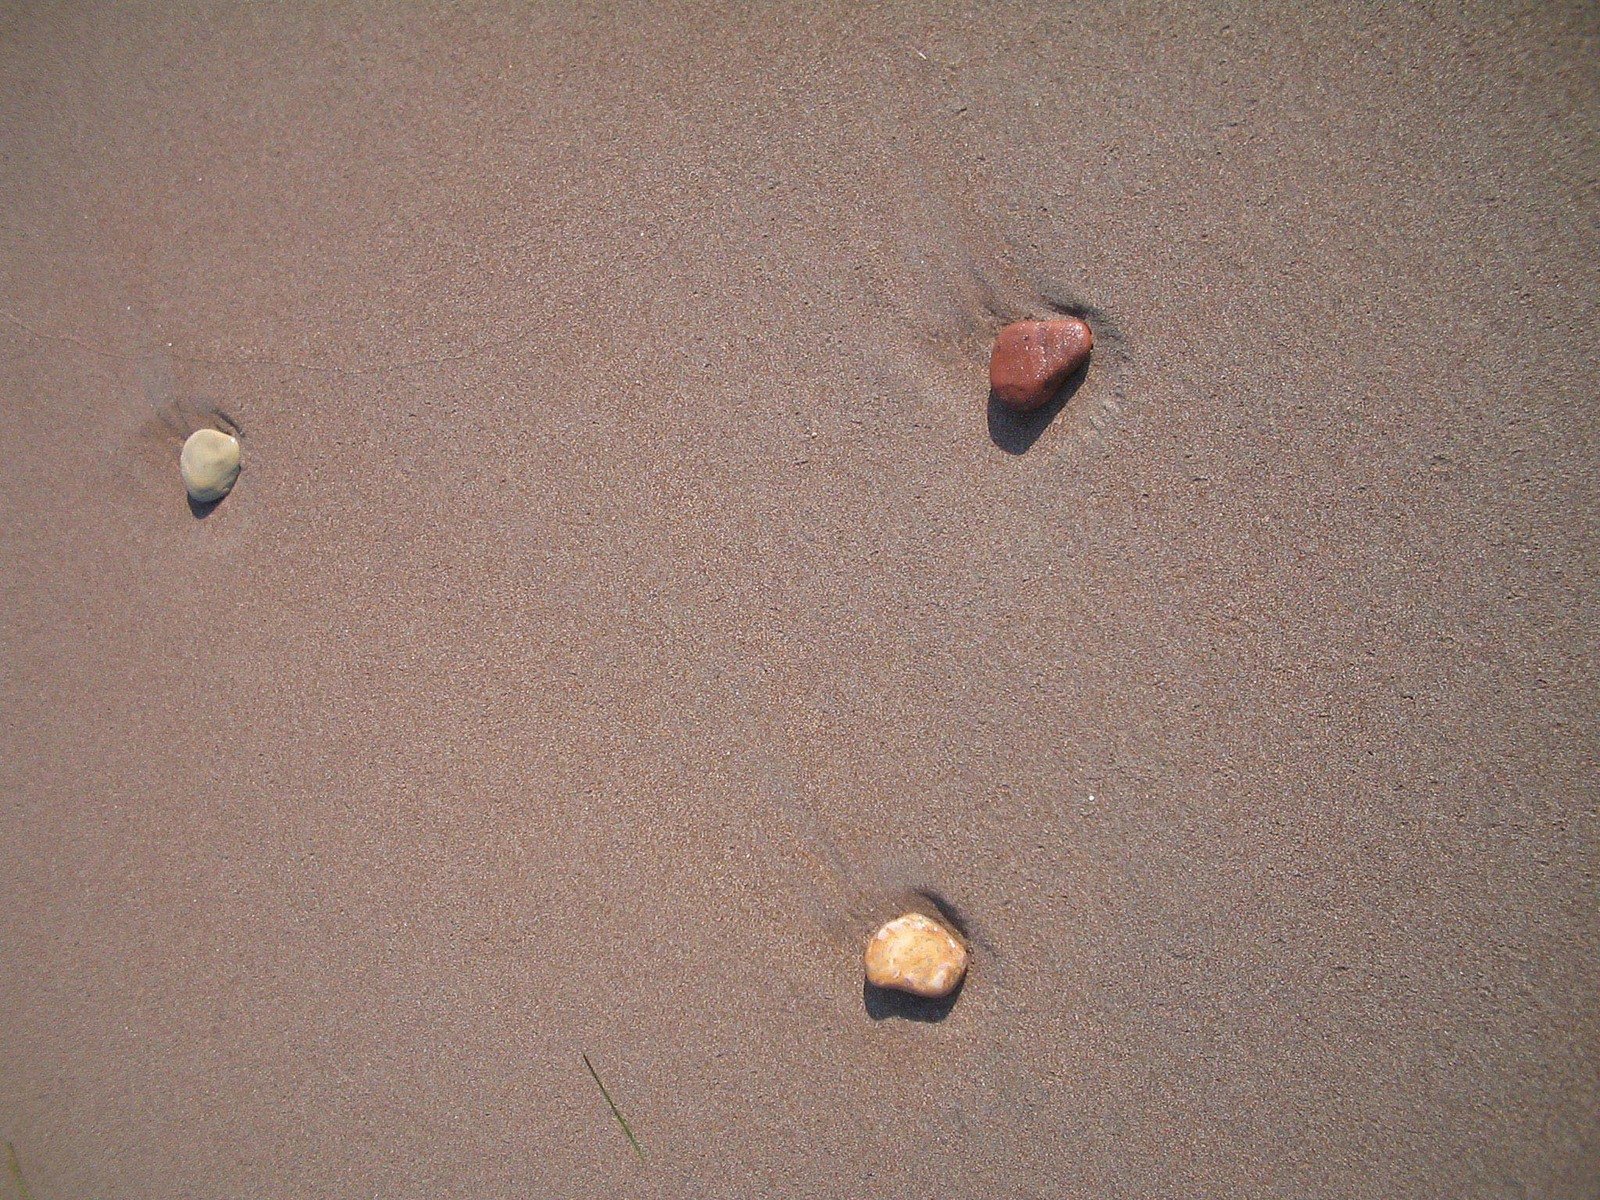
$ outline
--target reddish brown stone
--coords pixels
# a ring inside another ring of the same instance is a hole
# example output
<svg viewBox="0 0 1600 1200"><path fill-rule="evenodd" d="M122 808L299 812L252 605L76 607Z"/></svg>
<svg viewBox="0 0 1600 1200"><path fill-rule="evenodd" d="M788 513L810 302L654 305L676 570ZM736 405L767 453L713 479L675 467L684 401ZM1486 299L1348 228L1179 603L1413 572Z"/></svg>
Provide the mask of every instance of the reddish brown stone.
<svg viewBox="0 0 1600 1200"><path fill-rule="evenodd" d="M1067 379L1087 361L1093 345L1092 332L1086 323L1076 318L1019 321L1005 326L996 337L990 360L990 393L1001 404L1016 412L1030 412L1048 403Z"/></svg>

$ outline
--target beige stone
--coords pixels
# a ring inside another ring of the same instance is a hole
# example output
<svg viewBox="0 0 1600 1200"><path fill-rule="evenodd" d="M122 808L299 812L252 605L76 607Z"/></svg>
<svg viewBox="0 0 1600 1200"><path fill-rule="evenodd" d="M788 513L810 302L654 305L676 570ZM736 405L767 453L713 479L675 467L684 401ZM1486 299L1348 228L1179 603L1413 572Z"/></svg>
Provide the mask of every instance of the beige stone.
<svg viewBox="0 0 1600 1200"><path fill-rule="evenodd" d="M231 490L241 468L241 447L235 437L215 429L203 428L191 434L184 444L180 457L180 471L189 494L196 502L209 502L219 500Z"/></svg>
<svg viewBox="0 0 1600 1200"><path fill-rule="evenodd" d="M875 986L900 990L923 997L938 998L948 996L961 982L967 970L969 953L961 939L940 922L919 913L909 913L885 923L869 941L864 957L867 980Z"/></svg>

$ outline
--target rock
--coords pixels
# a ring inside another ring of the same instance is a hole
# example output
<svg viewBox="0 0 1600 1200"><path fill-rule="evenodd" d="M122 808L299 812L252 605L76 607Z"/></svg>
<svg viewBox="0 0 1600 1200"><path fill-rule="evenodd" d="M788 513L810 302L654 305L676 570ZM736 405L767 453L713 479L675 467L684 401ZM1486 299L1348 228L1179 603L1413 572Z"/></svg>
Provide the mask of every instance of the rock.
<svg viewBox="0 0 1600 1200"><path fill-rule="evenodd" d="M241 465L241 449L237 438L215 429L203 428L191 434L184 444L180 457L180 468L183 480L191 498L202 503L219 500L230 491L239 473Z"/></svg>
<svg viewBox="0 0 1600 1200"><path fill-rule="evenodd" d="M1017 413L1029 413L1045 405L1057 394L1064 382L1088 360L1093 344L1093 333L1085 322L1076 318L1019 321L1005 326L997 336L991 353L990 370L991 394L999 403Z"/></svg>
<svg viewBox="0 0 1600 1200"><path fill-rule="evenodd" d="M864 958L867 981L876 987L896 989L929 999L949 996L961 982L967 969L969 955L965 944L941 923L920 913L909 913L885 923L869 941Z"/></svg>

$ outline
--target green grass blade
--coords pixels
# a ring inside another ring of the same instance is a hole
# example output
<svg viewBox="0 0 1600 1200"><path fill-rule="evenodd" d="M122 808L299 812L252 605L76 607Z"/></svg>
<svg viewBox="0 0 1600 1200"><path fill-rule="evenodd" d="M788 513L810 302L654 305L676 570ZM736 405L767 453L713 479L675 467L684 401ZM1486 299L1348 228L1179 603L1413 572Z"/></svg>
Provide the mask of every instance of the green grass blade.
<svg viewBox="0 0 1600 1200"><path fill-rule="evenodd" d="M597 1085L602 1095L641 1162L646 1159L637 1139L585 1052L582 1057L586 1067Z"/></svg>
<svg viewBox="0 0 1600 1200"><path fill-rule="evenodd" d="M7 1167L23 1200L33 1200L31 1191L28 1187L23 1175L19 1157L14 1146L9 1140L5 1142Z"/></svg>

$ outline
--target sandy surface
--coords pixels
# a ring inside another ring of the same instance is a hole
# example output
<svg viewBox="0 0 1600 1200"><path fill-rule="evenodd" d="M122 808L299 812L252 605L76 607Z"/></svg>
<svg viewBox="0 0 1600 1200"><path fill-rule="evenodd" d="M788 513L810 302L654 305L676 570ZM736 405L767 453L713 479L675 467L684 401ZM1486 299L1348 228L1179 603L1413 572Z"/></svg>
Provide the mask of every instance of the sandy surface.
<svg viewBox="0 0 1600 1200"><path fill-rule="evenodd" d="M894 11L607 7L583 15L317 16L230 6L209 16L44 6L0 14L0 1121L38 1197L1581 1197L1600 1177L1597 735L1597 33L1594 8L1483 6L1470 20L1298 4L1292 17L909 4ZM970 983L943 1022L872 1017L858 959L868 931L910 888L934 889L963 915L976 946ZM992 425L983 403L987 342L1002 319L1093 305L1097 357L1071 402L1040 429ZM215 404L244 426L245 475L215 512L191 514L175 466L185 420ZM647 1151L639 1165L581 1064L590 1054Z"/></svg>

